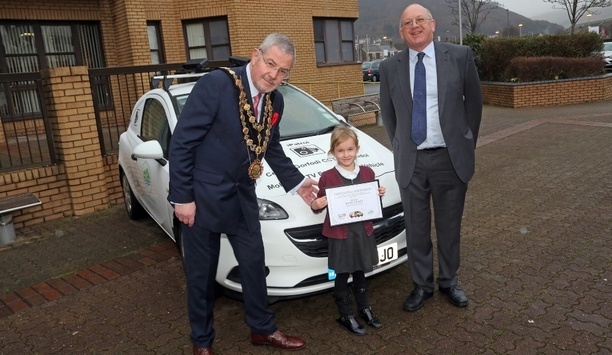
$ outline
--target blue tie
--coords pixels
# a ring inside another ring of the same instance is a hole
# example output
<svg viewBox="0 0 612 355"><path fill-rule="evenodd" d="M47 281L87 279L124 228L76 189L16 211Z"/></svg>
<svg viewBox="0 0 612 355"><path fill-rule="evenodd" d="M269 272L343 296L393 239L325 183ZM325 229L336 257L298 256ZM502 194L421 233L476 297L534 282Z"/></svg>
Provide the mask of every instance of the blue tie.
<svg viewBox="0 0 612 355"><path fill-rule="evenodd" d="M417 54L418 58L418 61L415 66L413 101L412 122L412 127L411 138L417 146L425 141L427 134L426 98L426 73L423 61L424 53L422 52Z"/></svg>

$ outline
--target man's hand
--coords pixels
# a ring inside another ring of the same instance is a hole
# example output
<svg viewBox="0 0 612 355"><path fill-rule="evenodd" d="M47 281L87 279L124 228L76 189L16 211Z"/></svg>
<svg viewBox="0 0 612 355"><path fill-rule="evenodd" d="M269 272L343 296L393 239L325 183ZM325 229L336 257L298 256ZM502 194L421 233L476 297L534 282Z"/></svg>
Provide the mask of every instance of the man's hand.
<svg viewBox="0 0 612 355"><path fill-rule="evenodd" d="M318 182L310 178L308 178L300 187L297 192L302 198L309 207L316 198L318 190Z"/></svg>
<svg viewBox="0 0 612 355"><path fill-rule="evenodd" d="M174 207L175 214L180 222L184 223L190 227L192 227L195 221L196 206L195 202L184 204L175 204Z"/></svg>

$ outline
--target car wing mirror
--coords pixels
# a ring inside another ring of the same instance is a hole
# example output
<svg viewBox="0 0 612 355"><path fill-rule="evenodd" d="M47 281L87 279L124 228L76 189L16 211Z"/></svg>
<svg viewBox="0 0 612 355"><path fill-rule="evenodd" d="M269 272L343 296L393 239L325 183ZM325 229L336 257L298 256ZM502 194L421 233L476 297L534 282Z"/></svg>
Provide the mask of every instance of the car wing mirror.
<svg viewBox="0 0 612 355"><path fill-rule="evenodd" d="M155 160L163 166L164 166L168 163L164 158L163 154L163 150L160 144L157 140L151 140L139 144L135 147L131 155L132 160L143 159L151 159Z"/></svg>

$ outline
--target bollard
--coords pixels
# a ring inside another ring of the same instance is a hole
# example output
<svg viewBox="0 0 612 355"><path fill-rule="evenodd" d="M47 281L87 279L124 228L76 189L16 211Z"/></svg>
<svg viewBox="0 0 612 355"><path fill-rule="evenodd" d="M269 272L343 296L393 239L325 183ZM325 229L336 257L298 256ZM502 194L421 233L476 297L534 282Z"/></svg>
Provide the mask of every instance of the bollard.
<svg viewBox="0 0 612 355"><path fill-rule="evenodd" d="M16 234L11 214L0 214L0 244L8 244L14 242L16 238Z"/></svg>

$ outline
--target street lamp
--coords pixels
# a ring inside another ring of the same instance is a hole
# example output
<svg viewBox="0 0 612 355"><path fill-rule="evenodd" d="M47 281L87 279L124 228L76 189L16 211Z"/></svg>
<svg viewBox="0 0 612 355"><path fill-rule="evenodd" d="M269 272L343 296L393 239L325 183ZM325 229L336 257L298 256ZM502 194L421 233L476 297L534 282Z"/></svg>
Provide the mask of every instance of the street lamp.
<svg viewBox="0 0 612 355"><path fill-rule="evenodd" d="M518 24L519 30L519 36L522 37L522 28L523 24L521 23L522 24Z"/></svg>
<svg viewBox="0 0 612 355"><path fill-rule="evenodd" d="M507 23L508 37L510 36L510 32L509 28L510 30L509 19L509 11L510 10L506 9L507 15Z"/></svg>

